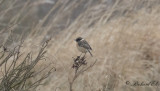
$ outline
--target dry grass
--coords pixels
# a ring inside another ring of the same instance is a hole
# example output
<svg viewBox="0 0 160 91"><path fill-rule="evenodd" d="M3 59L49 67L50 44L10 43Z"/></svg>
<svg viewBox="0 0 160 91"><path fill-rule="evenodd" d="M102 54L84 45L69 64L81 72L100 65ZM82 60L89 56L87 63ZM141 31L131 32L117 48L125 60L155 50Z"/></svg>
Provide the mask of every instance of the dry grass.
<svg viewBox="0 0 160 91"><path fill-rule="evenodd" d="M39 45L52 36L52 44L48 46L47 50L48 50L47 56L55 65L57 69L47 80L46 85L41 86L36 90L45 91L69 91L69 79L73 77L74 73L74 69L71 69L72 65L72 58L80 54L75 46L75 42L73 41L76 37L81 36L85 38L89 42L93 49L93 53L94 57L87 56L87 60L88 64L92 64L93 60L97 59L98 60L94 67L88 70L79 76L75 81L73 85L73 90L76 91L156 91L160 90L160 88L156 86L130 86L126 85L126 81L140 81L149 82L154 80L159 81L160 73L160 53L160 17L160 0L129 0L131 1L123 0L98 0L100 1L92 0L73 0L75 1L67 0L60 0L56 1L52 4L45 2L41 2L41 0L34 0L36 1L28 0L27 2L18 0L11 1L7 0L0 4L1 5L0 9L0 24L1 34L2 40L0 40L2 45L7 45L5 38L7 39L9 27L13 25L12 29L16 34L21 35L23 34L27 36L22 36L26 39L24 47L25 47L24 51L32 50L34 55L38 51ZM39 13L41 8L39 7L47 7L46 12ZM3 5L7 3L11 4L8 7ZM41 66L51 62L46 62L39 65ZM18 6L14 4L19 3Z"/></svg>

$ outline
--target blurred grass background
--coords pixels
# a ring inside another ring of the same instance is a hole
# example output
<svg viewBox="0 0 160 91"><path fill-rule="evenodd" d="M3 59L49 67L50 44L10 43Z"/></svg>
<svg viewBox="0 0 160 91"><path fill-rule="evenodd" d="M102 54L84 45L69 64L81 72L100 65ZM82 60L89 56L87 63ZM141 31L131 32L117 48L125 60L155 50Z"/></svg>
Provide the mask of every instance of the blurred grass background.
<svg viewBox="0 0 160 91"><path fill-rule="evenodd" d="M93 49L93 58L87 55L88 63L92 62L94 59L98 59L98 61L94 67L80 76L76 81L73 87L74 91L159 91L160 87L154 86L145 86L139 87L129 86L124 83L127 81L142 81L147 82L157 80L155 81L160 81L159 77L160 77L160 27L160 0L0 0L0 45L4 45L9 48L13 48L17 45L19 40L21 37L25 39L24 50L26 52L32 50L34 54L38 49L40 44L46 40L52 38L51 43L48 48L47 57L55 64L57 68L57 72L55 72L46 80L46 84L41 86L36 90L41 91L69 91L69 84L68 79L72 77L72 71L71 67L72 63L72 57L76 56L80 54L76 48L74 40L76 37L81 36L85 38L90 44ZM10 30L14 31L13 32L13 41L11 42L8 38ZM40 65L44 65L48 63L47 61L40 64Z"/></svg>

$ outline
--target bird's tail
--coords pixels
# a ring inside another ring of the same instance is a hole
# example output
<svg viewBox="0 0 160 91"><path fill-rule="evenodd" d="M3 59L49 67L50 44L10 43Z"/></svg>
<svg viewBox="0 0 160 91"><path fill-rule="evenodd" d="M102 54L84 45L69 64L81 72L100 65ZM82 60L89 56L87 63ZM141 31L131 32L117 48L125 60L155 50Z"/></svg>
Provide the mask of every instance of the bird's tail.
<svg viewBox="0 0 160 91"><path fill-rule="evenodd" d="M89 49L88 51L93 58L93 56L92 54Z"/></svg>

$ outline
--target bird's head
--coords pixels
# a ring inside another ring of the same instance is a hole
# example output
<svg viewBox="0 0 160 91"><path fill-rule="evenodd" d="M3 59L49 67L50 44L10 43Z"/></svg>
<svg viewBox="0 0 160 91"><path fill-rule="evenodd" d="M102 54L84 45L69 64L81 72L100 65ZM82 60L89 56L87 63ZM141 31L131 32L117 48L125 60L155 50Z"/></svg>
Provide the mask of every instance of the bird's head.
<svg viewBox="0 0 160 91"><path fill-rule="evenodd" d="M81 37L79 37L74 40L77 42L78 42L82 40L84 38Z"/></svg>

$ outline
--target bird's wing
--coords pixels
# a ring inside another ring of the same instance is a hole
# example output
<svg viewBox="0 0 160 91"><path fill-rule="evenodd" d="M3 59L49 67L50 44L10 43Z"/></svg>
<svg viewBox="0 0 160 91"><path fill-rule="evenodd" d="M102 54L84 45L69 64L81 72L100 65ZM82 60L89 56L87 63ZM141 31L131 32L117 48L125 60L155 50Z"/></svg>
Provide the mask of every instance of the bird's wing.
<svg viewBox="0 0 160 91"><path fill-rule="evenodd" d="M92 50L92 49L88 43L87 41L83 40L82 40L77 44L80 44L78 45L87 49Z"/></svg>

